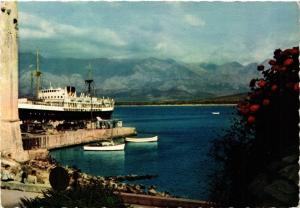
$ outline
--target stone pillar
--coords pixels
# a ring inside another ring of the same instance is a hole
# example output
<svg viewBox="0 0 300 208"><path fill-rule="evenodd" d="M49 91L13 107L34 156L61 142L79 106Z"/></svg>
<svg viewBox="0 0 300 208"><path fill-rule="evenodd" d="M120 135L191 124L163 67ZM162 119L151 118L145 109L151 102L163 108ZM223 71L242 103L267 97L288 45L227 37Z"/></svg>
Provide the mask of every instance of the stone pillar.
<svg viewBox="0 0 300 208"><path fill-rule="evenodd" d="M15 160L24 161L28 159L28 154L23 149L18 112L18 11L16 2L10 1L8 2L0 0L0 134L1 144L0 149L1 153L10 153Z"/></svg>

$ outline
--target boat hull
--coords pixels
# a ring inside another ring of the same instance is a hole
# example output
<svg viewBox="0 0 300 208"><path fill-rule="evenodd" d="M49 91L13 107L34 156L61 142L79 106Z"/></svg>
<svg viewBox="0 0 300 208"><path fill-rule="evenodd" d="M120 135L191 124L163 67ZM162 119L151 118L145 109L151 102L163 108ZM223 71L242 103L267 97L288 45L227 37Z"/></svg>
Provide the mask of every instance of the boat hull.
<svg viewBox="0 0 300 208"><path fill-rule="evenodd" d="M19 108L19 116L20 120L91 120L91 118L96 119L94 118L99 117L102 119L111 119L111 118L113 111L93 111L92 113L88 111L57 111L49 110L29 109L25 109Z"/></svg>
<svg viewBox="0 0 300 208"><path fill-rule="evenodd" d="M219 115L221 113L217 112L212 112L213 115Z"/></svg>
<svg viewBox="0 0 300 208"><path fill-rule="evenodd" d="M156 135L155 137L147 138L127 138L129 137L125 138L126 143L127 142L133 142L137 143L152 142L156 142L158 141L158 137Z"/></svg>
<svg viewBox="0 0 300 208"><path fill-rule="evenodd" d="M125 149L125 144L118 144L120 145L106 146L93 146L87 145L83 146L83 149L86 151L121 151Z"/></svg>

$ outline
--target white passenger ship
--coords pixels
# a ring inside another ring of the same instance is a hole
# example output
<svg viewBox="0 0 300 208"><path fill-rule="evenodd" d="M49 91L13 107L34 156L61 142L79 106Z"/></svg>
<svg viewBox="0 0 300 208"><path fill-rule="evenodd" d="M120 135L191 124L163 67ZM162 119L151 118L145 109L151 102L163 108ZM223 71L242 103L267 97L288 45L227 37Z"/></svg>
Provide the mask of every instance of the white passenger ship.
<svg viewBox="0 0 300 208"><path fill-rule="evenodd" d="M114 108L114 100L110 98L99 98L91 96L92 87L93 83L93 79L88 79L84 81L88 87L88 94L81 93L78 97L76 92L75 87L69 86L64 87L66 88L52 88L51 83L49 89L40 89L40 78L42 74L39 68L39 56L37 50L36 59L36 70L31 72L36 78L36 90L35 99L21 98L18 101L19 117L21 121L32 120L46 121L53 120L51 121L62 120L74 121L77 120L92 120L97 118L106 119L110 119Z"/></svg>
<svg viewBox="0 0 300 208"><path fill-rule="evenodd" d="M110 119L114 108L114 100L110 98L101 98L93 97L86 95L82 93L78 97L76 92L75 87L68 86L64 88L51 88L39 90L37 99L33 100L30 100L26 98L20 98L18 103L19 113L20 120L89 120L98 117L102 119Z"/></svg>

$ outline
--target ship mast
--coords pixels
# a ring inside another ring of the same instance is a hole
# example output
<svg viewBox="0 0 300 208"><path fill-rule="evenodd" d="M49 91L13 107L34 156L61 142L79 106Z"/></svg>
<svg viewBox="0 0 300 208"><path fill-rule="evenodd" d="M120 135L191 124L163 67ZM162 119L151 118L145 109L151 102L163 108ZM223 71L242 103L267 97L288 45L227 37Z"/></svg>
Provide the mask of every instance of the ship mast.
<svg viewBox="0 0 300 208"><path fill-rule="evenodd" d="M34 76L35 74L36 80L36 98L38 98L38 94L40 89L40 81L42 72L40 71L39 64L39 52L37 49L36 54L36 70Z"/></svg>
<svg viewBox="0 0 300 208"><path fill-rule="evenodd" d="M86 80L85 81L86 86L87 85L89 97L90 95L92 98L92 92L93 82L94 80L92 78L92 68L90 63L87 68L88 70L88 75Z"/></svg>
<svg viewBox="0 0 300 208"><path fill-rule="evenodd" d="M30 95L31 97L34 96L34 86L33 88L34 80L34 72L31 68L32 65L29 66L30 74Z"/></svg>
<svg viewBox="0 0 300 208"><path fill-rule="evenodd" d="M93 110L92 95L93 82L94 80L92 78L92 68L90 63L87 68L88 70L88 75L86 81L85 79L85 83L87 86L88 90L88 94L90 97L90 102L91 108L90 113L91 111L91 123L93 120ZM92 122L91 125L92 127Z"/></svg>

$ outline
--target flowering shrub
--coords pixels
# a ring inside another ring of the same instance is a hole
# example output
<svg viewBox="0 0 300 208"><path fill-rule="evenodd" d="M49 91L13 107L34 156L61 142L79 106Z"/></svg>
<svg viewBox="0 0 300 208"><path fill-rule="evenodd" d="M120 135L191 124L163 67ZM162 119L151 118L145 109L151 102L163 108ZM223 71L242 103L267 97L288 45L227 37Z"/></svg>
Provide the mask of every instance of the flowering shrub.
<svg viewBox="0 0 300 208"><path fill-rule="evenodd" d="M272 157L277 156L281 156L286 153L288 147L291 147L298 144L298 126L299 116L298 112L299 104L299 59L299 47L293 47L295 48L283 50L277 48L274 52L274 59L270 60L269 63L270 67L266 69L263 65L259 65L257 69L262 72L263 78L251 80L249 85L251 89L246 100L238 104L238 111L241 116L241 122L245 124L245 128L253 128L255 131L255 138L260 140L260 145L264 145L263 148L271 154L272 152Z"/></svg>
<svg viewBox="0 0 300 208"><path fill-rule="evenodd" d="M274 52L274 57L268 62L269 66L258 65L257 70L262 73L262 78L256 78L251 80L249 84L250 90L246 99L237 104L238 117L234 122L231 128L222 139L214 141L212 151L212 155L219 166L212 176L211 187L211 199L225 205L241 206L256 205L260 203L257 199L253 198L248 189L250 183L271 161L278 160L284 156L291 154L298 154L299 142L299 115L298 111L299 107L299 47L283 50L277 48Z"/></svg>

